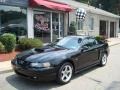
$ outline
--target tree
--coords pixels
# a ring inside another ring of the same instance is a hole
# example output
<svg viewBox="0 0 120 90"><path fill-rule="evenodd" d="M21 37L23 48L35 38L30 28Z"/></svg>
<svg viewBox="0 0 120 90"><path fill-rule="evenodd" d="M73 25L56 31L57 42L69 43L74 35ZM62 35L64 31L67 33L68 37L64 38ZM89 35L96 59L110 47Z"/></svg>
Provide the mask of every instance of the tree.
<svg viewBox="0 0 120 90"><path fill-rule="evenodd" d="M120 0L75 0L83 3L87 3L86 4L88 3L93 6L99 8L100 8L107 11L120 15Z"/></svg>

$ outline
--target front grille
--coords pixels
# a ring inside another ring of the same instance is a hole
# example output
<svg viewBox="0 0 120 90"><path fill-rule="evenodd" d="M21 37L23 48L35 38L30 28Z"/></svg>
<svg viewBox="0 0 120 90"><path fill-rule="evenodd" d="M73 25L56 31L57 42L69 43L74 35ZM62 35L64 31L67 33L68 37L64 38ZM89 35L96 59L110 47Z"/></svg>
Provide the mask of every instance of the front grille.
<svg viewBox="0 0 120 90"><path fill-rule="evenodd" d="M30 54L20 57L15 58L17 59L17 64L21 66L28 67L30 66L30 62L24 60L26 59L26 58L33 54L34 53L30 53Z"/></svg>
<svg viewBox="0 0 120 90"><path fill-rule="evenodd" d="M26 67L26 68L30 66L30 62L26 61L22 59L17 59L17 64L21 66Z"/></svg>
<svg viewBox="0 0 120 90"><path fill-rule="evenodd" d="M30 65L30 62L29 62L22 60L17 60L17 63L20 65L26 65L24 66L29 65Z"/></svg>

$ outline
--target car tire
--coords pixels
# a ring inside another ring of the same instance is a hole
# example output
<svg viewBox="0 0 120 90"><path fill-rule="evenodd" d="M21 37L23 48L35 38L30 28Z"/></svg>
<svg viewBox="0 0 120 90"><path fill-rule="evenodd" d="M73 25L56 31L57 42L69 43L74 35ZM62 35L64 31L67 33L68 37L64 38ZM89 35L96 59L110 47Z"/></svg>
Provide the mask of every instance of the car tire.
<svg viewBox="0 0 120 90"><path fill-rule="evenodd" d="M105 53L101 56L100 61L100 66L105 66L107 62L107 54Z"/></svg>
<svg viewBox="0 0 120 90"><path fill-rule="evenodd" d="M73 74L73 65L71 63L67 62L65 63L63 63L59 69L57 77L57 83L62 84L68 84L66 83L70 82L71 79Z"/></svg>

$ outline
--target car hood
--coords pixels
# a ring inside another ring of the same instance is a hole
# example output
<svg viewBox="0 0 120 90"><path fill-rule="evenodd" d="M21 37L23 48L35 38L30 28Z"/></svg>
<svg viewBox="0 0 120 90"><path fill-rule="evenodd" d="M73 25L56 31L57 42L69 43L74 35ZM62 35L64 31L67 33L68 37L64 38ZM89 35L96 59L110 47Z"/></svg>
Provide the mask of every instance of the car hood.
<svg viewBox="0 0 120 90"><path fill-rule="evenodd" d="M74 54L74 50L60 50L58 51L44 52L45 53L35 54L30 56L26 58L26 61L35 62L44 62L54 60L65 59L70 57L73 52Z"/></svg>
<svg viewBox="0 0 120 90"><path fill-rule="evenodd" d="M17 55L17 59L18 58L25 61L32 62L44 62L54 60L65 59L70 57L77 52L75 51L77 50L68 49L64 49L58 48L46 47L48 48L36 49L32 49L28 51L22 52L21 54Z"/></svg>

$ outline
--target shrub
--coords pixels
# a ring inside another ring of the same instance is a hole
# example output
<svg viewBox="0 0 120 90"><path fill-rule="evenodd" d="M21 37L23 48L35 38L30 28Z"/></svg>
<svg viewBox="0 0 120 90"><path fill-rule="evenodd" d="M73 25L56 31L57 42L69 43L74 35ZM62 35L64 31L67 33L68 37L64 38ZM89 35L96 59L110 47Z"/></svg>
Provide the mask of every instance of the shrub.
<svg viewBox="0 0 120 90"><path fill-rule="evenodd" d="M76 22L72 21L70 24L69 30L69 34L76 34Z"/></svg>
<svg viewBox="0 0 120 90"><path fill-rule="evenodd" d="M105 37L103 36L96 36L96 38L95 36L96 40L100 41L103 40L101 41L105 40Z"/></svg>
<svg viewBox="0 0 120 90"><path fill-rule="evenodd" d="M95 37L97 41L103 42L107 42L106 37L102 36L97 36Z"/></svg>
<svg viewBox="0 0 120 90"><path fill-rule="evenodd" d="M4 52L5 49L3 44L0 42L0 53Z"/></svg>
<svg viewBox="0 0 120 90"><path fill-rule="evenodd" d="M39 47L42 47L43 45L42 41L39 39L35 39L27 38L23 38L19 40L18 41L18 49L21 50L26 50Z"/></svg>
<svg viewBox="0 0 120 90"><path fill-rule="evenodd" d="M12 34L6 33L4 34L0 37L0 40L5 47L5 51L8 52L12 52L15 47L16 43L16 36Z"/></svg>

